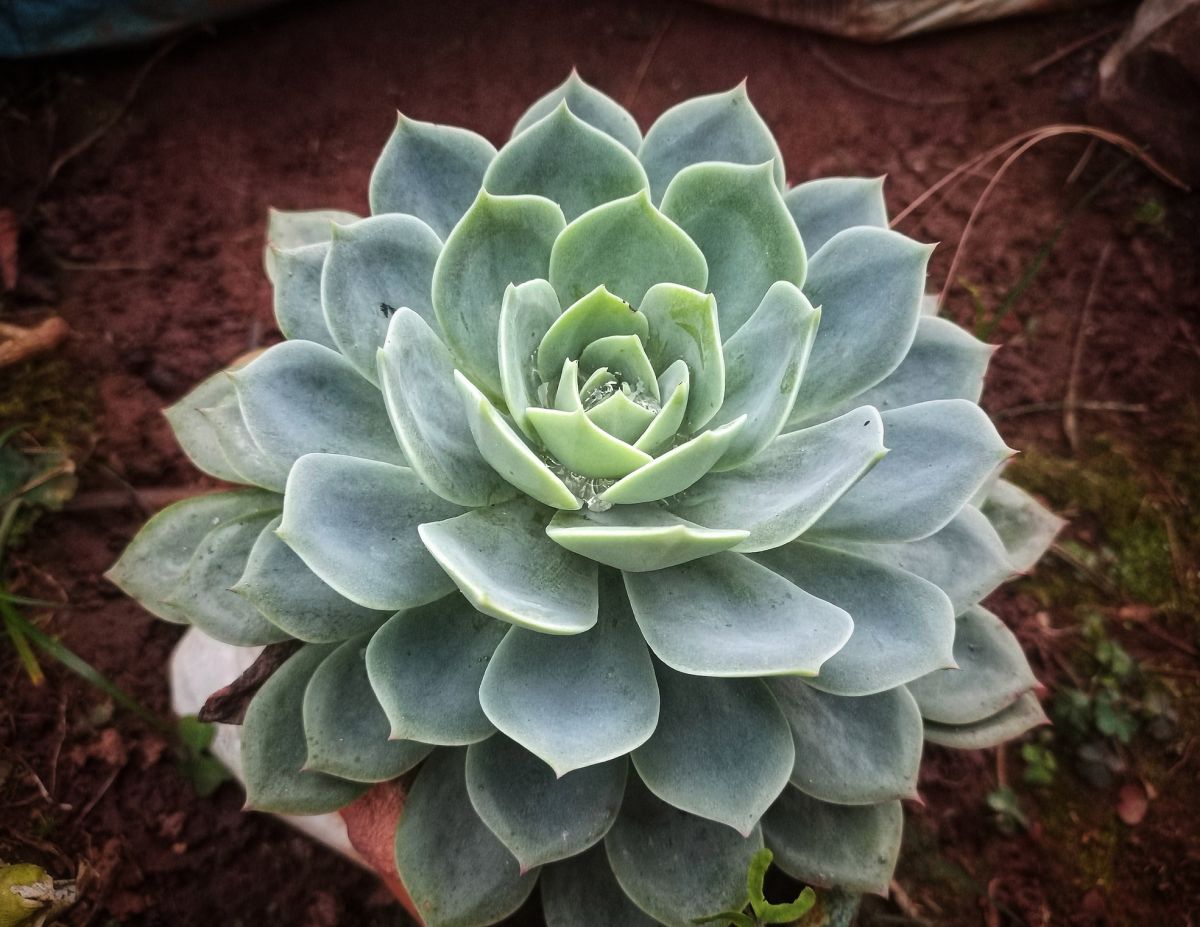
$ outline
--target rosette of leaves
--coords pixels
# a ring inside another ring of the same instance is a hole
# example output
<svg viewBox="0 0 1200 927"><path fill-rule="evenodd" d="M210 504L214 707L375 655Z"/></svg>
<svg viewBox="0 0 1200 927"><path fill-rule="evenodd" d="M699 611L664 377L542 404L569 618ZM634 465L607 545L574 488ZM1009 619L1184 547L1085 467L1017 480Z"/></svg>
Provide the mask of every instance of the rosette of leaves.
<svg viewBox="0 0 1200 927"><path fill-rule="evenodd" d="M1010 452L977 402L991 348L929 311L923 295L930 248L889 229L879 180L828 178L786 188L780 148L741 87L669 108L643 136L627 111L574 75L527 111L499 152L474 132L401 118L371 175L369 218L333 211L271 214L267 260L283 342L205 381L166 413L183 447L202 471L242 487L174 504L147 523L110 575L152 612L235 645L307 642L258 692L245 718L243 760L250 807L295 814L345 806L372 784L416 772L395 839L399 874L430 927L490 925L517 909L538 885L551 927L676 924L745 905L747 865L764 844L797 880L858 891L885 891L901 840L901 799L913 797L923 742L970 748L998 743L1042 721L1033 675L1010 631L977 603L1009 576L1034 564L1059 523L998 473Z"/></svg>

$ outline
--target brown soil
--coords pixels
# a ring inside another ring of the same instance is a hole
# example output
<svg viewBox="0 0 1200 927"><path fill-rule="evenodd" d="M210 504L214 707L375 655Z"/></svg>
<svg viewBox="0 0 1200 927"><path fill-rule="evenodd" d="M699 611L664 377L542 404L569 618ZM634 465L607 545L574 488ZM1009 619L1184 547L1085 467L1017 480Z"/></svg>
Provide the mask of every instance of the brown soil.
<svg viewBox="0 0 1200 927"><path fill-rule="evenodd" d="M527 103L577 65L584 76L628 104L644 128L662 108L690 95L727 88L748 75L750 94L780 138L792 182L830 173L887 174L889 202L898 210L964 159L1030 127L1084 120L1098 59L1112 32L1028 77L1025 69L1074 41L1127 19L1128 6L983 26L870 49L691 4L514 2L395 3L352 0L338 3L298 2L182 39L156 63L121 119L34 197L53 156L110 114L153 49L134 49L8 67L4 100L11 176L2 182L23 222L21 282L4 318L28 323L53 308L75 332L58 357L1 373L0 395L57 377L18 417L54 431L46 410L76 409L80 422L56 423L83 455L81 500L120 489L205 485L176 448L159 410L201 377L250 348L276 339L260 257L267 206L364 208L368 173L399 108L415 117L467 125L499 143ZM1076 137L1048 141L1019 162L987 205L957 273L988 308L997 306L1081 195L1101 188L1073 218L1039 276L990 334L1006 348L996 357L985 397L1010 445L1070 458L1062 410L1087 294L1104 251L1111 250L1092 303L1076 381L1079 442L1111 441L1150 467L1172 453L1195 462L1200 355L1195 234L1199 205L1132 164L1110 177L1119 156ZM42 687L32 687L7 646L0 646L0 857L40 860L63 877L84 861L96 872L70 925L386 924L403 918L372 878L263 816L242 814L236 786L199 800L162 738L55 664ZM868 904L862 923L1009 924L1185 924L1200 900L1200 775L1190 753L1199 733L1194 616L1154 606L1151 619L1120 623L1113 632L1137 660L1162 671L1176 699L1179 730L1163 743L1138 735L1111 783L1087 785L1061 751L1059 779L1050 791L1021 785L1017 751L958 754L931 748L898 879L908 900ZM165 660L180 631L145 614L100 578L146 515L123 499L105 509L78 509L42 519L13 562L28 594L67 597L73 606L46 619L45 627L156 711L167 712ZM1051 691L1070 680L1080 636L1048 634L1046 626L1073 628L1077 615L1027 580L994 604L1019 629ZM931 279L940 284L982 180L975 176L901 225L911 235L941 242ZM1017 788L1030 825L1009 835L994 827L984 801L1001 777ZM1140 781L1154 793L1146 819L1131 827L1115 817L1119 786ZM945 313L970 326L977 311L965 288L953 287ZM1104 527L1083 517L1073 530L1086 542ZM1179 581L1194 591L1195 561L1184 561ZM30 134L55 114L56 140Z"/></svg>

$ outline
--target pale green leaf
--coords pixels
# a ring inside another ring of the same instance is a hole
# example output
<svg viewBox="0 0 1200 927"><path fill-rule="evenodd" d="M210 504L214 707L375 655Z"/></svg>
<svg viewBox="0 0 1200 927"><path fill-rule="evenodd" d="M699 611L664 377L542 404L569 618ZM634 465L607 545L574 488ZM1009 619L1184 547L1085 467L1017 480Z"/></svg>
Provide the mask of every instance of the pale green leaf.
<svg viewBox="0 0 1200 927"><path fill-rule="evenodd" d="M532 359L544 337L561 313L557 295L548 281L538 279L507 287L505 292L500 316L498 350L503 397L509 413L526 436L536 439L536 434L528 422L525 409L536 404L536 388L540 385Z"/></svg>
<svg viewBox="0 0 1200 927"><path fill-rule="evenodd" d="M636 155L641 142L641 133L634 119L618 102L584 81L573 68L567 80L539 99L523 114L514 127L512 135L517 135L555 110L564 101L573 113L585 122L614 138Z"/></svg>
<svg viewBox="0 0 1200 927"><path fill-rule="evenodd" d="M678 359L684 360L690 371L690 385L687 410L684 419L684 429L690 432L697 431L712 419L722 404L725 393L725 371L717 306L713 296L672 282L654 285L647 293L641 307L650 323L650 333L646 344L647 352L656 369L664 370Z"/></svg>
<svg viewBox="0 0 1200 927"><path fill-rule="evenodd" d="M646 353L643 340L635 335L617 336L598 338L585 347L580 357L580 368L586 372L605 368L613 379L627 383L633 390L642 392L658 403L660 396L657 375ZM586 381L582 393L586 398L588 391Z"/></svg>
<svg viewBox="0 0 1200 927"><path fill-rule="evenodd" d="M619 480L601 494L600 499L606 502L628 504L657 501L685 491L703 477L724 454L746 424L746 417L742 416L719 427L705 431L688 441L680 444Z"/></svg>
<svg viewBox="0 0 1200 927"><path fill-rule="evenodd" d="M673 442L682 424L690 396L690 369L684 360L680 359L673 362L658 379L658 388L663 401L659 413L634 445L638 449L653 454L658 453L665 447Z"/></svg>
<svg viewBox="0 0 1200 927"><path fill-rule="evenodd" d="M595 424L582 409L567 413L556 409L529 408L526 413L547 452L567 471L589 478L614 479L622 477L651 461L650 456L608 433Z"/></svg>
<svg viewBox="0 0 1200 927"><path fill-rule="evenodd" d="M589 409L585 413L590 420L604 431L621 441L631 444L639 439L656 416L656 412L646 406L634 401L626 390L618 390Z"/></svg>
<svg viewBox="0 0 1200 927"><path fill-rule="evenodd" d="M626 301L614 295L603 285L599 285L573 303L555 320L537 348L537 369L541 378L547 381L559 374L565 361L579 358L586 347L596 340L612 335L635 335L644 340L648 332L647 318Z"/></svg>
<svg viewBox="0 0 1200 927"><path fill-rule="evenodd" d="M597 562L619 569L633 571L655 571L729 549L745 537L745 532L706 529L674 516L659 506L623 506L602 511L557 512L546 529L548 536L565 548Z"/></svg>

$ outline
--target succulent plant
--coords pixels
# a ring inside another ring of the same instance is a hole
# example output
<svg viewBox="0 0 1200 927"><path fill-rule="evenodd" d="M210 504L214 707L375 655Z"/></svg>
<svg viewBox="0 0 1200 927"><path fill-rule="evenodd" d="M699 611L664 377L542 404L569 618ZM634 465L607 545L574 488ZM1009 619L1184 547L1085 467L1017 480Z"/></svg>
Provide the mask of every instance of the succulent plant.
<svg viewBox="0 0 1200 927"><path fill-rule="evenodd" d="M202 471L243 487L178 502L150 520L109 575L154 614L234 645L306 642L253 698L242 733L249 806L294 814L336 810L376 784L417 770L396 835L397 870L430 927L489 925L509 915L539 886L551 927L675 924L745 904L747 865L764 844L794 878L853 891L886 891L925 741L966 748L996 744L1042 721L1033 675L1014 637L979 600L1042 554L1060 523L998 472L1011 453L977 403L991 349L934 312L924 294L929 247L889 229L879 179L827 178L787 188L779 146L741 87L673 106L643 135L624 108L574 75L531 107L500 151L474 132L401 118L371 174L369 218L333 211L271 213L266 265L283 342L204 381L166 413L181 444Z"/></svg>

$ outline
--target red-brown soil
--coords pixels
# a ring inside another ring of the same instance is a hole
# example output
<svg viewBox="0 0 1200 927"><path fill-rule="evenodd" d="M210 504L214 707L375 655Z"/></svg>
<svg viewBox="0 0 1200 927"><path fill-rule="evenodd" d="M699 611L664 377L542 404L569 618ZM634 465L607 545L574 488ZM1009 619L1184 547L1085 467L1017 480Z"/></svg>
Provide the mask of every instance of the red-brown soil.
<svg viewBox="0 0 1200 927"><path fill-rule="evenodd" d="M964 159L1029 128L1085 120L1098 58L1113 32L1028 75L1038 61L1131 15L1128 5L976 27L878 48L858 46L691 4L509 2L397 3L345 0L294 3L183 38L155 64L121 118L35 198L31 183L121 95L154 49L144 48L8 66L5 123L22 146L19 176L1 179L23 221L21 283L3 318L30 321L54 309L75 332L58 357L0 372L0 396L47 376L79 399L85 448L80 501L112 503L44 517L14 558L25 593L70 599L44 626L155 711L167 712L165 660L180 631L145 614L100 578L147 514L112 490L205 486L177 448L159 411L199 379L248 349L276 339L261 261L265 209L334 206L365 212L367 175L399 108L413 117L467 125L500 144L527 102L562 79L571 66L629 106L645 128L661 109L687 96L727 88L748 75L751 96L780 139L792 182L835 173L887 174L889 203L897 211ZM1046 141L1017 163L986 206L957 272L988 306L997 306L1080 196L1101 185L1093 200L1076 213L1040 274L990 336L1005 346L995 359L984 400L1011 445L1070 458L1061 409L1077 350L1078 431L1082 445L1105 436L1151 467L1173 451L1195 459L1200 356L1196 238L1198 203L1133 164L1104 180L1119 160L1114 150L1076 137ZM96 873L67 924L97 925L394 924L403 917L374 879L264 816L242 814L235 785L200 800L178 770L165 739L48 660L48 682L32 687L6 643L0 643L0 857L40 860L61 877L85 860ZM1086 785L1061 748L1059 779L1051 792L1022 785L1017 751L957 754L930 748L923 782L924 808L912 807L899 881L907 900L867 904L863 924L1015 925L1192 924L1200 894L1195 617L1143 610L1113 631L1136 659L1164 671L1176 696L1180 728L1166 744L1135 739L1112 782ZM1021 633L1051 690L1064 682L1079 635L1047 635L1044 625L1072 629L1076 614L1043 599L1029 580L994 603ZM915 237L940 242L931 279L941 285L984 171L900 226ZM984 801L1002 774L1018 789L1030 826L1008 835L995 827ZM1144 820L1131 827L1115 817L1119 786L1149 781L1154 794ZM33 138L11 112L58 117L54 142ZM964 286L955 285L945 313L971 326L977 313ZM1076 334L1094 276L1107 250L1084 341ZM1103 520L1083 513L1073 530L1086 542L1103 532ZM63 398L48 388L23 420L62 406ZM1195 591L1195 561L1184 560L1179 582ZM1179 503L1194 526L1196 498Z"/></svg>

